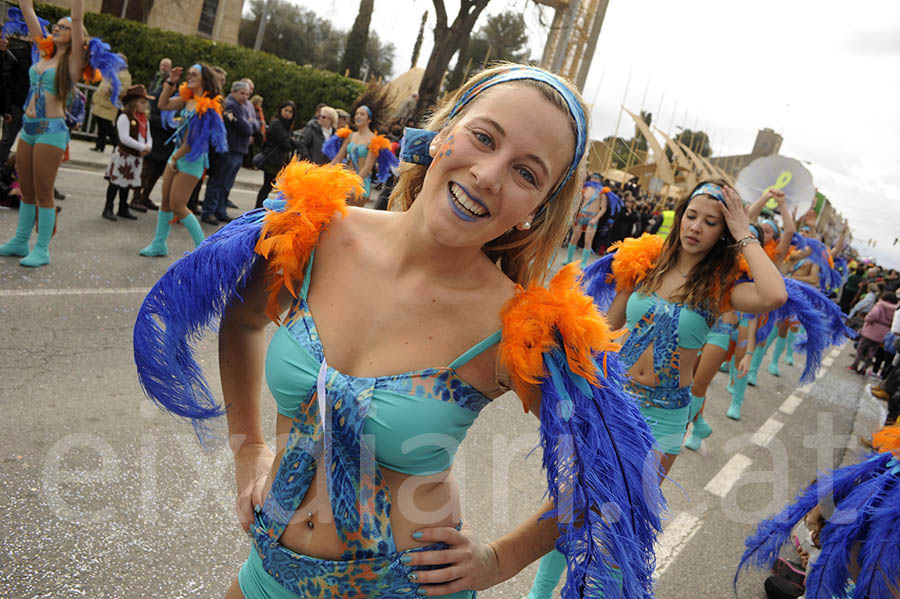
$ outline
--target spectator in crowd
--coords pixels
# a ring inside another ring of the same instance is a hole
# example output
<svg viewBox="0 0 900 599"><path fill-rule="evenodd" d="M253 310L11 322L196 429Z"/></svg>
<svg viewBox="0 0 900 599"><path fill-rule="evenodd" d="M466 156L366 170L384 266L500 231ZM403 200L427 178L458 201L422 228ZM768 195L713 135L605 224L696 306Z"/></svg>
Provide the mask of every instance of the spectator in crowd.
<svg viewBox="0 0 900 599"><path fill-rule="evenodd" d="M136 189L129 208L138 212L145 213L149 210L156 211L160 207L151 200L150 195L156 183L163 174L167 161L175 149L174 141L169 141L172 131L164 126L161 113L157 102L163 83L167 78L163 78L156 89L149 92L152 97L150 101L150 111L148 122L152 143L152 151L144 157L143 164L141 168L141 184L140 189ZM160 63L161 70L164 63L170 59L163 59ZM168 65L171 74L171 60Z"/></svg>
<svg viewBox="0 0 900 599"><path fill-rule="evenodd" d="M23 110L29 89L29 78L28 71L31 65L31 43L10 35L7 39L0 39L0 116L2 116L2 138L0 138L0 165L6 162L15 139L22 125Z"/></svg>
<svg viewBox="0 0 900 599"><path fill-rule="evenodd" d="M257 140L257 144L261 147L265 140L266 136L266 130L267 126L265 120L263 106L263 97L257 94L252 96L250 99L251 104L252 104L258 119L260 126L260 133L259 137L262 139Z"/></svg>
<svg viewBox="0 0 900 599"><path fill-rule="evenodd" d="M858 313L864 315L874 306L880 290L877 284L873 283L862 283L860 286L860 291L864 293L863 297L855 304L848 315L851 320Z"/></svg>
<svg viewBox="0 0 900 599"><path fill-rule="evenodd" d="M350 118L350 114L346 111L339 108L335 110L337 110L338 118L337 127L338 129L349 126ZM412 124L407 126L413 126Z"/></svg>
<svg viewBox="0 0 900 599"><path fill-rule="evenodd" d="M262 150L265 160L263 165L264 177L264 182L258 193L255 207L259 208L270 192L277 173L289 162L295 148L295 142L292 136L294 114L296 109L294 102L288 100L281 103L278 107L267 128L267 139Z"/></svg>
<svg viewBox="0 0 900 599"><path fill-rule="evenodd" d="M887 274L884 280L883 287L884 290L896 293L897 290L900 285L900 276L895 269L890 269Z"/></svg>
<svg viewBox="0 0 900 599"><path fill-rule="evenodd" d="M118 143L114 122L118 114L118 108L111 97L112 88L109 82L105 80L100 83L92 98L92 107L91 112L97 123L97 136L92 151L101 152L105 151L107 138L115 148ZM126 66L118 74L120 82L120 97L131 87L132 79L127 67L127 57L120 52L119 56L126 61Z"/></svg>
<svg viewBox="0 0 900 599"><path fill-rule="evenodd" d="M337 121L337 112L332 107L322 106L317 111L318 115L307 123L300 135L297 143L298 157L320 165L329 163L329 158L322 153L322 145L335 131L334 127Z"/></svg>
<svg viewBox="0 0 900 599"><path fill-rule="evenodd" d="M209 178L202 212L201 221L214 226L232 221L227 212L227 199L248 148L253 129L246 117L244 106L249 103L249 85L243 81L235 81L231 87L231 92L225 101L223 114L228 140L228 151L217 157L219 168Z"/></svg>
<svg viewBox="0 0 900 599"><path fill-rule="evenodd" d="M143 157L149 154L152 149L152 141L147 118L149 111L149 97L144 86L140 84L128 89L122 98L123 108L116 120L118 145L114 148L104 176L108 182L105 206L101 216L107 220L116 221L117 217L132 220L138 218L129 211L127 199L129 189L140 189ZM117 214L112 213L116 194L119 195L119 208Z"/></svg>
<svg viewBox="0 0 900 599"><path fill-rule="evenodd" d="M4 163L0 164L0 207L9 209L10 208L18 209L22 195L17 176L15 161L16 152L12 152Z"/></svg>
<svg viewBox="0 0 900 599"><path fill-rule="evenodd" d="M891 292L884 292L878 301L866 316L864 325L862 329L855 359L848 369L858 374L865 374L877 350L881 345L886 335L890 330L894 314L897 308L897 296Z"/></svg>
<svg viewBox="0 0 900 599"><path fill-rule="evenodd" d="M844 285L840 299L840 305L843 312L848 313L859 290L860 284L863 280L865 272L863 267L858 267L852 271Z"/></svg>
<svg viewBox="0 0 900 599"><path fill-rule="evenodd" d="M261 123L263 119L259 117L255 108L251 103L247 102L242 105L242 109L244 110L247 120L251 125L253 131L252 135L256 135L261 129ZM255 87L254 82L249 78L244 78L240 80L247 84L249 89L249 96L253 96Z"/></svg>
<svg viewBox="0 0 900 599"><path fill-rule="evenodd" d="M148 89L148 93L153 96L157 96L162 87L164 81L168 78L173 66L170 58L164 58L160 60L158 71L151 82Z"/></svg>

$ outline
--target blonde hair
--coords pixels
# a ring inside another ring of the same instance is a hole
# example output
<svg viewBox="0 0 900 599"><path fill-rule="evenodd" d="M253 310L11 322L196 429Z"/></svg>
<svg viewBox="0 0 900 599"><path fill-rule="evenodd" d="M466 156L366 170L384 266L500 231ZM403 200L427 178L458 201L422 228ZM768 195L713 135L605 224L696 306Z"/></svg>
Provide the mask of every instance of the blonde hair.
<svg viewBox="0 0 900 599"><path fill-rule="evenodd" d="M263 103L263 99L260 95L256 94L258 95L253 95L250 99L251 104L255 106L259 106Z"/></svg>
<svg viewBox="0 0 900 599"><path fill-rule="evenodd" d="M544 203L533 220L529 230L523 231L514 228L483 246L485 252L512 281L523 285L533 282L541 284L549 271L549 263L568 232L586 175L587 153L586 151L571 177L552 200ZM511 63L502 63L475 75L436 109L424 128L431 131L439 131L455 122L470 106L478 101L477 96L454 117L453 121L449 120L452 108L461 97L484 80L508 69ZM404 163L390 198L390 205L398 205L404 210L409 209L421 191L428 166ZM532 87L568 117L574 137L577 141L576 124L563 97L548 84L530 79L522 79L498 84ZM564 79L557 77L576 97L587 120L590 112L577 89ZM555 189L565 175L564 171L549 189ZM586 131L590 131L589 122L585 122Z"/></svg>
<svg viewBox="0 0 900 599"><path fill-rule="evenodd" d="M336 128L338 119L337 111L335 109L328 106L324 106L320 108L320 114L323 114L328 117L331 121L331 128Z"/></svg>

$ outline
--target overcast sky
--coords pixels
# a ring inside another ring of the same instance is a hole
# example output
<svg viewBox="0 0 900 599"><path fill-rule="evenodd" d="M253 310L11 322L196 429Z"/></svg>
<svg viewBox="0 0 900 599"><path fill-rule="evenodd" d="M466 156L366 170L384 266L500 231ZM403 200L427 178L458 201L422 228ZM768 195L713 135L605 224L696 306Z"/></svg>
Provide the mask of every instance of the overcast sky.
<svg viewBox="0 0 900 599"><path fill-rule="evenodd" d="M758 129L770 127L785 137L780 153L807 162L817 186L850 222L856 249L882 264L900 268L900 244L892 245L900 233L900 24L900 2L893 0L863 0L851 3L835 0L757 0L751 3L726 0L611 0L583 95L593 104L592 137L601 139L614 132L627 82L631 78L624 104L635 113L642 107L654 114L654 123L668 132L678 125L709 132L715 155L750 153ZM425 67L431 48L435 20L432 0L376 0L371 28L396 45L395 75L407 70L422 13L430 12L418 65ZM527 14L532 56L539 58L547 35L530 0L492 0L482 17L511 9ZM358 0L290 0L331 20L339 28L350 29L359 6ZM623 117L620 134L630 138L634 126ZM447 9L452 21L460 1L447 0ZM875 248L865 245L868 239L876 240Z"/></svg>

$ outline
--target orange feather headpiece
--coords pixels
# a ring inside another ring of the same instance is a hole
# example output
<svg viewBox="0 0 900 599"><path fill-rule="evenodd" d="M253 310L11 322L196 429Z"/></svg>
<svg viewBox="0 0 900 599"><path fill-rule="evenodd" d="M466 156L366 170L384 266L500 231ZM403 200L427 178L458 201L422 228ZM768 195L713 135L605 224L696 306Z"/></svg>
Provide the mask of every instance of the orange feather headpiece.
<svg viewBox="0 0 900 599"><path fill-rule="evenodd" d="M362 194L361 178L339 165L317 166L308 162L300 162L294 158L278 175L273 189L283 194L287 204L283 212L268 211L255 248L255 252L268 260L267 275L269 282L269 296L267 306L267 314L273 322L280 324L278 294L285 287L295 298L297 294L294 283L303 280L308 259L320 236L336 213L346 214L348 194Z"/></svg>
<svg viewBox="0 0 900 599"><path fill-rule="evenodd" d="M594 385L599 384L599 375L593 356L597 352L619 351L620 346L613 341L619 334L611 333L607 322L597 309L591 297L583 293L580 284L580 271L576 265L570 264L561 269L546 288L532 284L526 289L519 288L515 296L508 301L501 312L503 334L500 349L501 362L511 376L514 388L522 401L524 409L528 412L528 402L540 378L547 376L543 362L543 353L559 346L559 338L562 339L570 370Z"/></svg>

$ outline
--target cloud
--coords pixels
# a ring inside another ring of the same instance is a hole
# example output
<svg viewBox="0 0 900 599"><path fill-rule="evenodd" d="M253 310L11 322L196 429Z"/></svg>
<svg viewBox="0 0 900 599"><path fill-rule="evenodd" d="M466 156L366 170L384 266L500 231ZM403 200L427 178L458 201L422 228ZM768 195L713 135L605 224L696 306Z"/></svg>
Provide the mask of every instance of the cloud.
<svg viewBox="0 0 900 599"><path fill-rule="evenodd" d="M846 49L853 53L868 55L900 55L900 30L862 30L851 33L848 37L846 43Z"/></svg>

